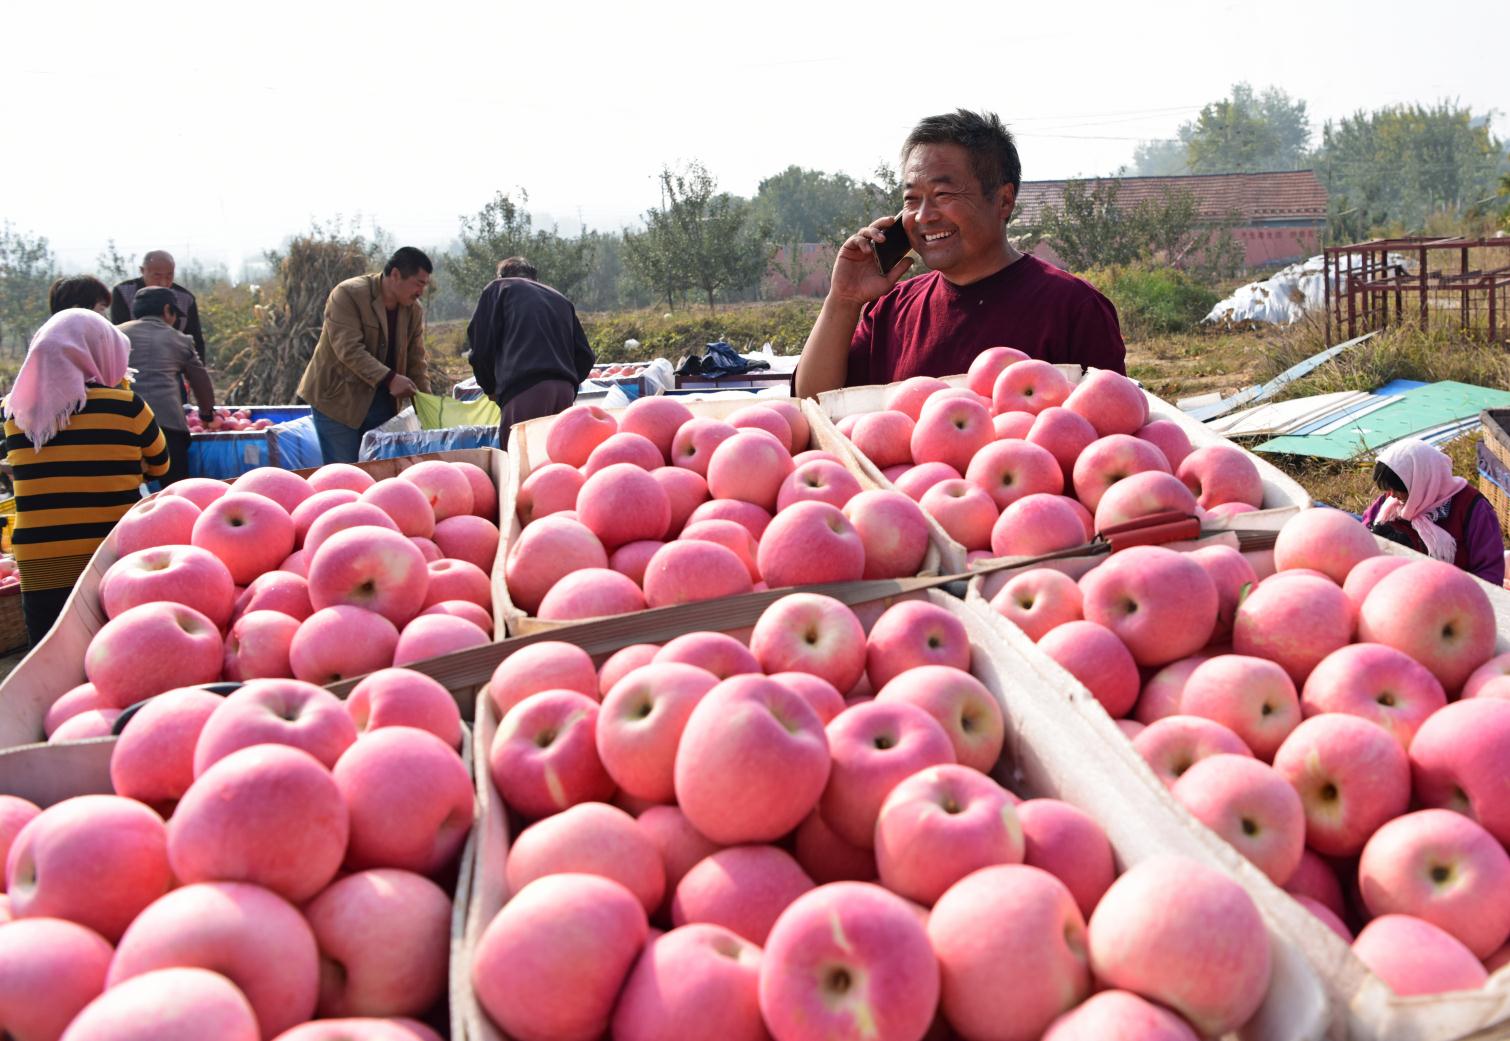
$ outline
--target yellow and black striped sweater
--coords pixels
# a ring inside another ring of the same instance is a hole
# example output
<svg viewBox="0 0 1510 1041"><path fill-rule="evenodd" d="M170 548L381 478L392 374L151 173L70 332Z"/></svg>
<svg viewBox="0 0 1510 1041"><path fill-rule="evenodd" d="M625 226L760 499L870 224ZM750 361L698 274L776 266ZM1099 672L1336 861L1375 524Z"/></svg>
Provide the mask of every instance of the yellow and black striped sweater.
<svg viewBox="0 0 1510 1041"><path fill-rule="evenodd" d="M143 476L158 477L166 473L169 460L166 444L149 406L130 389L89 387L87 404L39 451L10 419L5 422L7 461L13 470L16 513L12 546L19 568L23 592L67 588L78 580L93 553L117 522L139 499Z"/></svg>

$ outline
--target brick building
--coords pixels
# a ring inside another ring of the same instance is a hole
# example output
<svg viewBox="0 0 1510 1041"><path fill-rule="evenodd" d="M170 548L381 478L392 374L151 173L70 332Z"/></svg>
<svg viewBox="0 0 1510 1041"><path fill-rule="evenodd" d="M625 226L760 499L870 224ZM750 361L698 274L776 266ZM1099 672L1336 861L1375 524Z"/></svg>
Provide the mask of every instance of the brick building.
<svg viewBox="0 0 1510 1041"><path fill-rule="evenodd" d="M1312 170L1259 173L1086 179L1088 186L1112 179L1118 184L1117 206L1131 209L1146 200L1159 199L1171 191L1189 190L1195 195L1202 220L1217 222L1232 216L1236 219L1234 234L1244 247L1247 268L1275 267L1318 254L1326 221L1327 194ZM1037 223L1045 208L1061 206L1067 180L1022 182L1011 227L1015 230L1030 228ZM1061 264L1049 244L1039 244L1033 254L1052 263Z"/></svg>

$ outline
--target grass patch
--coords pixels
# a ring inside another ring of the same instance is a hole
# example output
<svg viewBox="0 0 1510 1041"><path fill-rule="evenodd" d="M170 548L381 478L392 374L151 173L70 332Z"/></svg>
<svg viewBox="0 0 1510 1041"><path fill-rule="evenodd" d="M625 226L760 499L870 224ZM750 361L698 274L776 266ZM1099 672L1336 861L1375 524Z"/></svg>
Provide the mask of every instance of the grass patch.
<svg viewBox="0 0 1510 1041"><path fill-rule="evenodd" d="M1433 382L1450 380L1490 387L1510 387L1510 350L1465 337L1459 331L1447 329L1421 330L1412 324L1384 330L1366 343L1349 350L1284 389L1276 400L1346 390L1373 390L1397 378ZM1321 339L1309 333L1290 342L1276 341L1260 369L1260 383L1322 349Z"/></svg>

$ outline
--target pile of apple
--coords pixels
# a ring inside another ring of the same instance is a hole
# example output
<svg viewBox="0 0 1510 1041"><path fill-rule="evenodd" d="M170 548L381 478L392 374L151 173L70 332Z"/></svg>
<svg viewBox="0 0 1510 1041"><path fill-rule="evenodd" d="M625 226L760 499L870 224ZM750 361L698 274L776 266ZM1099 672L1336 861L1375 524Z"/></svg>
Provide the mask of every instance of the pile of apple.
<svg viewBox="0 0 1510 1041"><path fill-rule="evenodd" d="M993 556L1034 556L1080 545L1112 525L1167 511L1199 516L1228 516L1261 508L1264 485L1252 460L1242 450L1226 444L1193 449L1185 432L1173 420L1149 420L1147 397L1135 382L1108 370L1093 370L1076 385L1052 365L1005 346L978 354L961 388L932 377L913 377L888 389L884 411L843 416L837 427L901 491L912 498L974 559Z"/></svg>
<svg viewBox="0 0 1510 1041"><path fill-rule="evenodd" d="M1401 995L1479 988L1510 954L1510 655L1495 657L1495 612L1480 582L1452 565L1415 556L1383 555L1369 530L1341 510L1302 510L1279 532L1273 555L1277 571L1260 582L1245 556L1221 545L1185 553L1141 546L1114 555L1077 581L1045 567L1013 576L991 603L1090 690L1178 801L1336 931L1374 972Z"/></svg>
<svg viewBox="0 0 1510 1041"><path fill-rule="evenodd" d="M20 581L19 569L14 557L9 554L0 555L0 591L12 588L19 587Z"/></svg>
<svg viewBox="0 0 1510 1041"><path fill-rule="evenodd" d="M83 661L87 682L59 697L43 725L50 740L74 740L108 733L116 715L133 703L171 688L226 679L295 678L319 685L492 642L490 570L499 544L496 491L488 474L470 463L427 460L383 481L345 463L323 466L308 478L277 468L255 469L229 484L207 479L183 480L129 511L111 535L119 558L100 579L100 608L108 621L91 639Z"/></svg>
<svg viewBox="0 0 1510 1041"><path fill-rule="evenodd" d="M637 376L648 363L622 363L616 364L594 366L591 372L591 379L604 379Z"/></svg>
<svg viewBox="0 0 1510 1041"><path fill-rule="evenodd" d="M517 514L524 529L507 554L506 579L512 603L527 613L549 620L579 620L799 584L910 576L918 572L928 548L928 525L918 505L899 493L864 489L839 457L821 450L798 451L810 442L809 424L791 401L773 400L739 409L723 420L696 416L679 400L658 396L635 400L618 419L596 406L575 406L558 415L548 431L545 450L551 462L532 471L518 489Z"/></svg>
<svg viewBox="0 0 1510 1041"><path fill-rule="evenodd" d="M1118 876L1112 847L1092 816L1054 798L1021 801L991 777L1005 743L1002 707L969 669L973 650L959 617L928 600L903 601L883 611L867 634L857 613L826 595L792 594L763 612L746 643L713 631L625 647L596 670L584 650L564 642L533 643L503 661L486 692L501 719L489 753L490 777L517 821L528 821L509 851L505 879L510 898L481 934L470 970L480 1006L512 1041L666 1041L698 1037L724 1041L959 1038L965 1041L1188 1041L1233 1030L1251 1018L1269 987L1271 948L1256 906L1236 882L1184 857L1155 857Z"/></svg>
<svg viewBox="0 0 1510 1041"><path fill-rule="evenodd" d="M196 408L187 410L186 422L191 433L225 432L266 429L274 424L272 420L266 418L253 420L248 409L233 410L228 408L216 407L212 420L207 424L202 421Z"/></svg>
<svg viewBox="0 0 1510 1041"><path fill-rule="evenodd" d="M0 1036L28 1041L438 1041L438 1035L412 1018L430 1015L446 994L452 902L447 890L474 817L474 787L458 748L463 734L457 705L444 687L420 673L390 668L363 679L345 704L322 688L295 680L254 680L225 698L198 687L174 689L152 698L130 719L112 753L110 772L115 794L76 796L43 810L16 797L0 795L0 848L6 890L0 898Z"/></svg>

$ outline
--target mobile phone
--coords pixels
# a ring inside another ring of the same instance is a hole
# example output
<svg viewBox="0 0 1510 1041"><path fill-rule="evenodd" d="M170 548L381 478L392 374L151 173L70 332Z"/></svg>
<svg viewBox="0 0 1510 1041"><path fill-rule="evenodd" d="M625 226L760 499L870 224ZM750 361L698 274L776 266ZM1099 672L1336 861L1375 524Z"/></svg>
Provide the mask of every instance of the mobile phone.
<svg viewBox="0 0 1510 1041"><path fill-rule="evenodd" d="M885 236L884 242L874 244L875 253L882 274L886 275L911 251L912 247L902 222L902 214L898 213L892 225L881 230Z"/></svg>

